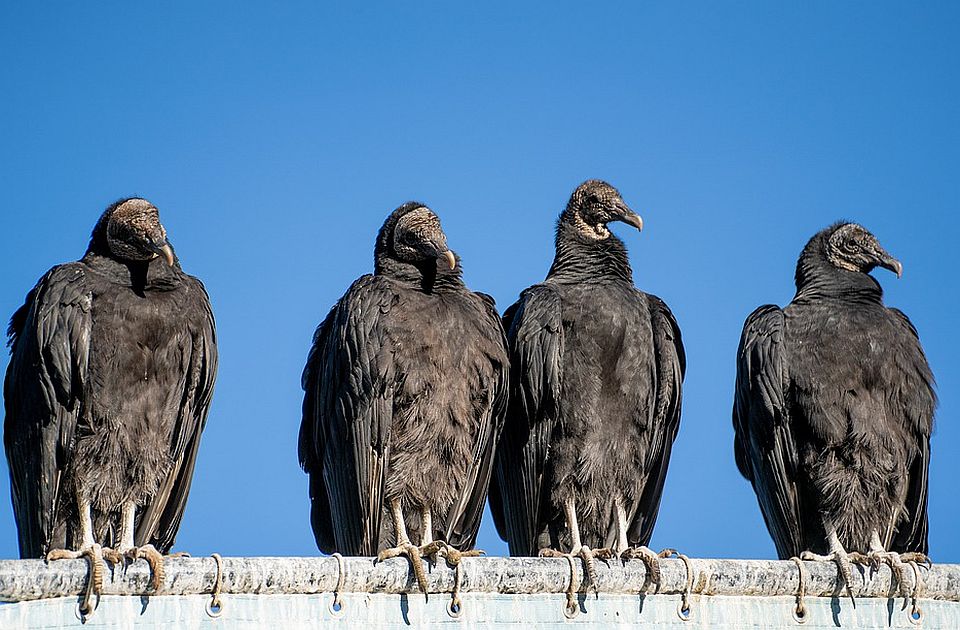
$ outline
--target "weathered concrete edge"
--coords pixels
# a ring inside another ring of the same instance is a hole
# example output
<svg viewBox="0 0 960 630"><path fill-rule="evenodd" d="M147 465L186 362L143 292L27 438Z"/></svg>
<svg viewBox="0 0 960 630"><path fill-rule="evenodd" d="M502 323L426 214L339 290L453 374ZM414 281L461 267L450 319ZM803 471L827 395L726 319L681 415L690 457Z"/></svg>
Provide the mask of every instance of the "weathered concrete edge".
<svg viewBox="0 0 960 630"><path fill-rule="evenodd" d="M338 563L334 557L240 557L223 559L222 592L237 594L314 594L334 591L338 582ZM571 578L570 564L564 558L464 558L461 567L461 592L516 594L563 593L568 589ZM758 596L795 595L801 578L796 564L789 561L691 559L694 579L692 593L705 595ZM49 563L39 560L0 560L0 601L13 602L79 595L87 585L87 564L85 560L65 560ZM145 561L105 570L103 595L183 595L212 593L217 575L216 561L211 558L167 558L164 584L156 594L149 589L150 571ZM684 563L677 559L663 560L661 585L647 584L646 570L641 560L597 562L597 593L641 593L680 594L686 589L687 575ZM344 558L343 593L418 593L406 559L400 558L378 563L371 558ZM896 597L913 591L913 571L908 567L903 592L885 565L876 571L861 566L854 569L852 589L856 597ZM921 566L922 598L960 602L960 564L934 564L930 569ZM834 563L805 562L807 575L806 594L811 597L832 597L842 595ZM449 593L454 587L454 570L441 561L428 572L428 593ZM581 561L574 561L575 581L580 591L594 588L587 584Z"/></svg>

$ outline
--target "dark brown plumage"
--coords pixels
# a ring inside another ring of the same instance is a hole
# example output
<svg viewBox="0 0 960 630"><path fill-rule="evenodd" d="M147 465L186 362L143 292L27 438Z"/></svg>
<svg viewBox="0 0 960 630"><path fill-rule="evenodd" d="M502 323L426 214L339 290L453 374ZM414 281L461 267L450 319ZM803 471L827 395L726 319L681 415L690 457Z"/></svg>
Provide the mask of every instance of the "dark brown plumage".
<svg viewBox="0 0 960 630"><path fill-rule="evenodd" d="M4 386L5 417L4 436L22 557L66 557L78 554L55 551L63 548L100 556L100 546L114 547L107 556L148 554L160 578L157 550L164 553L172 546L183 514L201 434L210 402L217 366L214 322L207 294L199 280L182 272L154 205L134 197L113 204L103 214L93 232L87 252L81 260L53 267L38 283L9 323L11 358Z"/></svg>
<svg viewBox="0 0 960 630"><path fill-rule="evenodd" d="M770 304L757 309L745 323L738 356L734 416L736 461L742 474L753 483L765 520L782 559L808 552L811 558L827 553L849 578L847 550L869 555L871 562L888 561L897 569L901 559L885 552L927 552L927 480L929 444L935 406L934 381L914 327L901 311L883 306L881 286L868 273L878 265L901 275L902 267L863 226L851 223L838 223L816 234L805 247L796 266L796 296L784 310Z"/></svg>
<svg viewBox="0 0 960 630"><path fill-rule="evenodd" d="M624 244L606 228L609 221L623 221L640 229L643 221L626 206L616 189L604 182L591 180L576 188L557 224L555 260L544 282L526 289L504 315L511 358L511 402L497 458L495 483L491 490L491 505L499 533L508 541L512 555L532 555L545 548L581 554L590 570L594 549L605 548L600 554L640 555L656 571L655 555L645 548L653 531L672 445L678 431L685 360L679 328L670 310L659 298L636 289Z"/></svg>
<svg viewBox="0 0 960 630"><path fill-rule="evenodd" d="M449 250L437 216L422 204L408 202L392 213L381 228L375 246L375 273L358 278L317 329L302 379L305 392L300 438L300 462L310 477L311 521L320 550L355 555L408 554L422 582L418 556L443 547L435 538L463 551L474 546L490 478L494 448L501 425L506 399L508 365L503 332L491 297L468 290L462 282L460 264ZM409 543L420 539L422 549Z"/></svg>

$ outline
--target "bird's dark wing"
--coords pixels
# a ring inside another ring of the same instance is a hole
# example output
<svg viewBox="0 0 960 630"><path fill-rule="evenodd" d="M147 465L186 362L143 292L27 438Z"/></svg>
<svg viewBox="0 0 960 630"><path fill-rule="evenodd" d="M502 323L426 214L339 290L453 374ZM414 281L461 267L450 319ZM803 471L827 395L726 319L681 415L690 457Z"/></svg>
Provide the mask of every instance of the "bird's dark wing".
<svg viewBox="0 0 960 630"><path fill-rule="evenodd" d="M934 378L921 348L917 331L906 315L898 309L890 308L895 322L901 329L907 350L899 355L901 371L909 376L911 383L899 390L901 411L910 423L912 434L917 443L918 453L910 468L906 504L906 522L896 519L892 525L892 541L884 541L892 551L928 553L928 478L930 455L930 436L932 429L934 411L937 403Z"/></svg>
<svg viewBox="0 0 960 630"><path fill-rule="evenodd" d="M784 394L785 370L783 359L783 344L784 314L778 306L766 305L753 312L745 322L737 357L737 370L733 420L735 431L735 452L737 465L741 473L752 482L766 523L781 558L789 558L803 551L802 513L797 485L798 457Z"/></svg>
<svg viewBox="0 0 960 630"><path fill-rule="evenodd" d="M477 292L480 307L479 314L483 329L489 331L489 338L480 342L489 347L490 369L486 379L492 389L488 407L481 416L474 457L464 489L464 494L452 513L456 515L446 533L446 541L458 549L472 549L475 545L492 475L495 451L503 425L508 397L509 367L506 351L506 339L499 315L496 310L493 298Z"/></svg>
<svg viewBox="0 0 960 630"><path fill-rule="evenodd" d="M56 513L61 485L61 475L70 460L78 418L83 410L83 398L87 375L90 344L92 292L81 264L73 263L56 267L46 274L28 295L25 303L13 316L9 330L12 357L6 375L4 391L5 405L4 441L10 470L13 503L18 528L21 557L38 558L52 548L66 545L66 535Z"/></svg>
<svg viewBox="0 0 960 630"><path fill-rule="evenodd" d="M152 544L162 553L167 553L172 546L181 522L191 484L199 443L209 409L218 367L218 354L214 319L208 296L202 284L192 277L185 276L184 289L187 293L183 305L184 320L189 323L184 327L178 344L183 355L189 358L183 371L178 389L182 392L180 407L170 446L170 459L173 463L171 470L150 502L144 506L136 524L135 541L137 545Z"/></svg>
<svg viewBox="0 0 960 630"><path fill-rule="evenodd" d="M315 331L311 348L301 378L301 385L304 391L304 399L302 407L302 417L298 443L298 454L301 467L309 476L309 486L308 491L311 503L311 524L318 548L326 553L333 553L337 547L334 535L326 484L323 478L322 462L325 448L322 427L317 426L323 416L319 407L319 393L320 380L324 365L323 359L338 307L336 304Z"/></svg>
<svg viewBox="0 0 960 630"><path fill-rule="evenodd" d="M510 365L510 398L506 420L496 459L496 483L491 491L491 506L498 532L509 542L511 555L535 555L539 529L542 483L551 437L555 426L560 395L564 338L561 315L561 303L556 288L547 284L539 284L524 291L519 301L508 309L504 316L504 326L507 331Z"/></svg>
<svg viewBox="0 0 960 630"><path fill-rule="evenodd" d="M381 320L399 300L398 296L383 279L368 275L357 280L318 328L303 376L305 395L299 447L301 464L311 478L312 520L318 545L325 553L338 552L353 555L375 555L378 550L386 466L388 462L395 381L393 354Z"/></svg>
<svg viewBox="0 0 960 630"><path fill-rule="evenodd" d="M628 537L632 545L647 545L651 537L658 512L673 443L678 433L682 406L682 384L685 373L686 362L680 329L672 313L665 303L656 296L647 294L650 308L656 361L656 386L655 407L651 425L653 432L645 468L648 477L628 530Z"/></svg>

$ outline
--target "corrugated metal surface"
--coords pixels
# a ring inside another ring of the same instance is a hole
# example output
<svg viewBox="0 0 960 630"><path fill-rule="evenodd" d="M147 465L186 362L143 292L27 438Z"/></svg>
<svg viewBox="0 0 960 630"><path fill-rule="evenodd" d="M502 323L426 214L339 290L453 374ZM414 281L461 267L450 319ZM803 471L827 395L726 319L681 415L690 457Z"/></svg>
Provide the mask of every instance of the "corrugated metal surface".
<svg viewBox="0 0 960 630"><path fill-rule="evenodd" d="M0 561L0 601L0 629L38 628L263 628L289 629L337 626L371 629L451 627L480 628L641 627L741 629L772 628L911 628L960 629L960 565L937 565L922 571L925 590L917 602L924 615L919 626L910 621L911 601L902 597L887 568L858 570L854 577L855 606L838 592L835 566L824 563L807 563L805 624L793 619L800 572L792 562L712 560L693 560L690 573L689 620L683 620L678 612L688 581L687 567L680 560L665 560L659 594L653 594L641 562L598 564L597 592L584 589L582 567L574 563L577 611L571 618L565 614L566 594L571 579L570 566L564 559L470 558L461 563L461 612L456 618L448 612L455 571L441 563L429 572L429 601L415 589L403 558L377 564L366 558L345 558L341 594L343 606L338 613L331 609L340 575L337 561L330 558L226 558L223 563L220 617L214 617L206 612L217 577L216 563L210 558L170 559L161 594L145 595L150 572L143 562L107 574L103 594L93 615L81 622L76 611L87 578L85 561L60 561L47 566L39 561Z"/></svg>

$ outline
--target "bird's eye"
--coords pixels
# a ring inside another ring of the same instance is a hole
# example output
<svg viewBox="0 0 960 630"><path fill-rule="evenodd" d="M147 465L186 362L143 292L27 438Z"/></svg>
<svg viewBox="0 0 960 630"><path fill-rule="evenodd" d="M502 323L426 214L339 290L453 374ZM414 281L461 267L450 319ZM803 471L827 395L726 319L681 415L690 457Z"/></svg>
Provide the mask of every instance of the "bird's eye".
<svg viewBox="0 0 960 630"><path fill-rule="evenodd" d="M597 205L601 202L598 196L594 194L591 194L588 198L588 203L591 205Z"/></svg>

